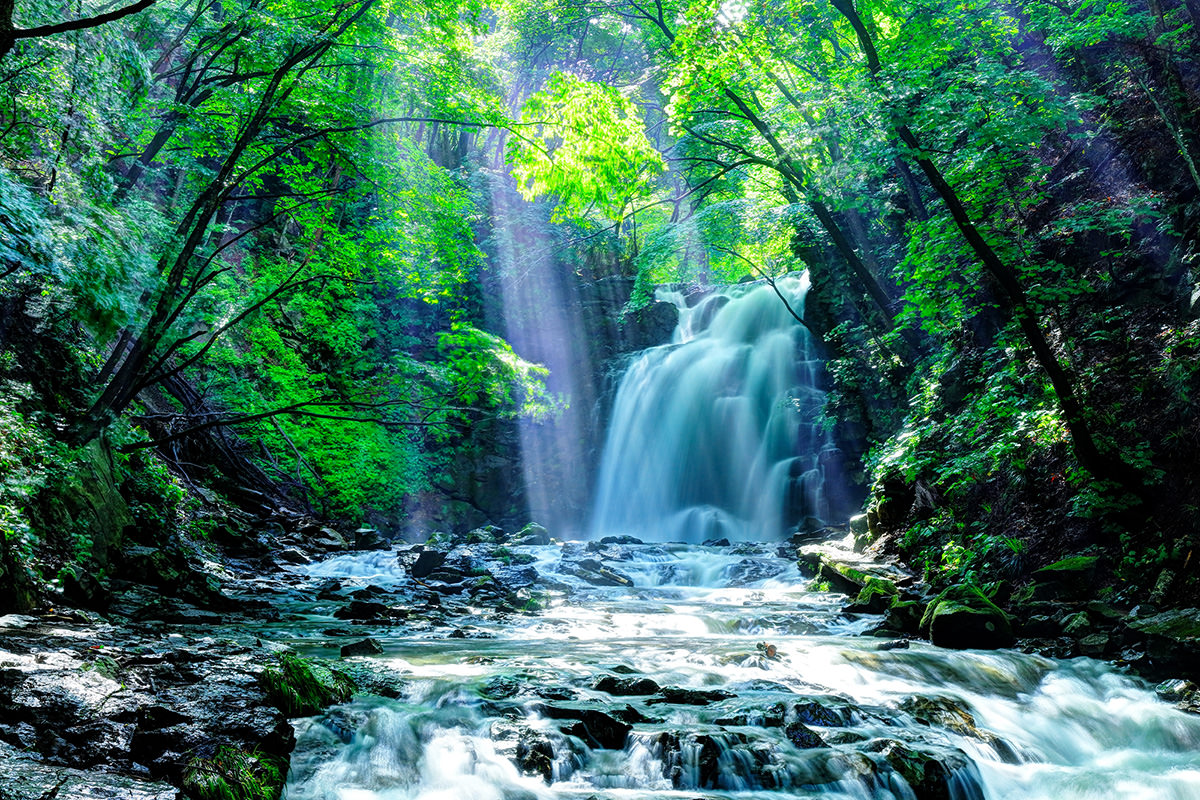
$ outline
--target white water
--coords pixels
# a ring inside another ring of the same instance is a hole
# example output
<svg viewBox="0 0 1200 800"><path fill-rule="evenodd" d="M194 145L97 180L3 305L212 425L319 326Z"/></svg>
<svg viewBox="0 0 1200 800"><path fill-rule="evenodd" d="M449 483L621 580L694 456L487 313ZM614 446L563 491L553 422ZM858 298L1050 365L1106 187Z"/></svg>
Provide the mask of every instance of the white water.
<svg viewBox="0 0 1200 800"><path fill-rule="evenodd" d="M680 307L680 320L672 344L649 349L631 361L619 384L603 454L592 525L592 535L629 534L650 541L775 540L789 527L830 520L826 470L822 458L832 447L817 421L824 398L818 383L820 365L811 336L769 286L754 284L726 288L689 309L679 293L663 296ZM808 282L807 277L780 279L777 286L801 316Z"/></svg>
<svg viewBox="0 0 1200 800"><path fill-rule="evenodd" d="M821 798L909 800L917 795L877 752L889 739L936 756L963 752L974 766L958 772L953 797L992 800L1180 800L1200 797L1200 720L1161 702L1145 685L1089 658L1062 662L1014 652L947 651L916 642L909 649L880 650L879 640L860 635L873 621L840 614L841 598L813 590L790 562L766 550L669 546L622 547L591 554L570 545L513 549L533 555L538 572L566 586L542 615L498 617L444 598L458 613L447 618L474 639L448 638L453 627L423 624L417 614L403 627L362 629L383 643L385 654L372 660L392 675L399 699L366 698L297 724L299 740L287 791L288 800L514 800L518 798L615 800ZM615 711L627 705L660 721L636 723L617 749L600 749L562 732L574 720L548 718L545 705ZM592 685L618 665L665 686L727 690L735 696L705 705L654 704L646 697L612 697ZM350 584L418 591L389 553L341 556L305 570L312 576L348 575ZM811 700L844 716L845 725L808 725L831 746L800 750L788 741L783 728L764 726L778 702L790 707ZM902 708L915 697L948 699L974 717L975 732L921 723ZM570 559L596 555L634 580L634 588L592 586L566 571ZM542 735L553 753L549 780L519 771L515 759L519 731ZM511 698L488 690L499 677L515 679ZM778 647L777 659L766 659L756 647L762 641ZM683 742L673 750L664 744L664 732ZM316 607L315 628L331 625ZM759 579L731 586L754 569ZM319 634L298 644L320 647Z"/></svg>

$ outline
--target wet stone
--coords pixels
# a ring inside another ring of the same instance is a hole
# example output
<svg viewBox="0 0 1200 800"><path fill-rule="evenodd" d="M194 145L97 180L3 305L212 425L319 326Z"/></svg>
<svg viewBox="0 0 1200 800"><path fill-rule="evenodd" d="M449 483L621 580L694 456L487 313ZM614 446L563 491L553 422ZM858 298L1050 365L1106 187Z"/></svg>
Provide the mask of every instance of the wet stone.
<svg viewBox="0 0 1200 800"><path fill-rule="evenodd" d="M652 695L660 691L659 685L653 680L646 678L619 678L612 676L605 676L598 679L592 688L618 696L643 696Z"/></svg>
<svg viewBox="0 0 1200 800"><path fill-rule="evenodd" d="M726 579L730 586L742 586L775 577L783 572L783 565L775 561L763 559L753 559L747 558L731 566L726 573Z"/></svg>
<svg viewBox="0 0 1200 800"><path fill-rule="evenodd" d="M513 677L499 676L489 680L479 692L482 696L494 699L507 699L517 695L523 685Z"/></svg>
<svg viewBox="0 0 1200 800"><path fill-rule="evenodd" d="M1084 655L1094 657L1102 657L1108 648L1110 642L1110 638L1107 634L1101 633L1095 633L1082 637L1079 641L1079 652Z"/></svg>
<svg viewBox="0 0 1200 800"><path fill-rule="evenodd" d="M365 638L360 641L345 645L340 648L340 653L343 658L361 656L381 655L384 652L382 646L375 640L371 638Z"/></svg>
<svg viewBox="0 0 1200 800"><path fill-rule="evenodd" d="M705 705L734 697L733 693L722 690L708 690L688 689L676 687L664 687L660 689L658 697L654 697L647 701L650 704L666 703L684 705Z"/></svg>
<svg viewBox="0 0 1200 800"><path fill-rule="evenodd" d="M564 732L583 740L588 746L603 749L623 749L628 734L633 726L602 712L588 709L580 712L579 721L568 728L564 728Z"/></svg>
<svg viewBox="0 0 1200 800"><path fill-rule="evenodd" d="M636 537L625 535L619 535L617 536L606 536L601 538L600 543L606 545L641 545L645 543Z"/></svg>
<svg viewBox="0 0 1200 800"><path fill-rule="evenodd" d="M842 727L849 723L849 713L842 711L836 711L818 703L810 701L793 705L793 713L797 721L810 725L825 727Z"/></svg>
<svg viewBox="0 0 1200 800"><path fill-rule="evenodd" d="M386 616L389 608L382 603L356 600L343 607L336 610L333 615L336 619L347 620L375 620Z"/></svg>
<svg viewBox="0 0 1200 800"><path fill-rule="evenodd" d="M429 576L443 564L447 557L445 553L437 550L427 549L419 553L417 558L410 567L410 572L413 577L419 579L423 579Z"/></svg>
<svg viewBox="0 0 1200 800"><path fill-rule="evenodd" d="M549 739L544 736L531 732L526 732L517 743L515 760L519 768L526 774L539 775L548 784L552 781L555 756L553 747Z"/></svg>
<svg viewBox="0 0 1200 800"><path fill-rule="evenodd" d="M785 730L788 740L799 749L810 749L827 746L819 734L813 731L801 722L795 721L788 724Z"/></svg>

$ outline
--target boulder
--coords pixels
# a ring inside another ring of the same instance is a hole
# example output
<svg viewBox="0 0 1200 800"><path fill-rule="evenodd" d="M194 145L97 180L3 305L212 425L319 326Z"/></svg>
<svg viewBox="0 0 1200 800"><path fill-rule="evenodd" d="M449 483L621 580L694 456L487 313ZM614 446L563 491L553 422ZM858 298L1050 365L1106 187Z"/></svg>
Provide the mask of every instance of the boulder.
<svg viewBox="0 0 1200 800"><path fill-rule="evenodd" d="M1039 599L1085 599L1092 593L1099 560L1097 556L1073 556L1040 568L1033 573L1033 578L1039 585L1035 587L1034 595Z"/></svg>
<svg viewBox="0 0 1200 800"><path fill-rule="evenodd" d="M633 729L631 724L619 720L601 711L587 709L579 712L578 722L563 731L582 740L591 748L623 750L628 733Z"/></svg>
<svg viewBox="0 0 1200 800"><path fill-rule="evenodd" d="M526 774L539 775L547 785L552 782L555 757L552 743L545 735L532 731L525 731L517 743L514 760L520 770Z"/></svg>
<svg viewBox="0 0 1200 800"><path fill-rule="evenodd" d="M419 553L416 559L410 567L410 575L419 580L425 579L442 566L446 560L447 554L441 551L433 549L425 549Z"/></svg>
<svg viewBox="0 0 1200 800"><path fill-rule="evenodd" d="M486 525L473 529L467 533L465 539L465 544L501 544L507 542L509 537L500 527L493 525Z"/></svg>
<svg viewBox="0 0 1200 800"><path fill-rule="evenodd" d="M344 536L339 532L332 528L326 527L318 527L316 531L310 533L310 544L315 548L327 551L334 551L345 550L349 548L349 544Z"/></svg>
<svg viewBox="0 0 1200 800"><path fill-rule="evenodd" d="M542 526L536 523L529 523L514 535L511 541L512 545L536 546L550 544L551 538L547 530Z"/></svg>
<svg viewBox="0 0 1200 800"><path fill-rule="evenodd" d="M835 710L814 701L809 701L793 705L793 712L797 721L810 725L814 725L822 727L842 727L848 724L851 715L848 709Z"/></svg>
<svg viewBox="0 0 1200 800"><path fill-rule="evenodd" d="M867 584L869 576L864 572L852 566L834 561L827 557L822 556L818 572L818 576L829 584L833 590L853 597L857 596Z"/></svg>
<svg viewBox="0 0 1200 800"><path fill-rule="evenodd" d="M801 722L797 720L788 724L785 729L785 733L789 741L799 749L809 749L827 746L820 735L813 731Z"/></svg>
<svg viewBox="0 0 1200 800"><path fill-rule="evenodd" d="M880 739L867 744L866 749L879 753L890 767L902 777L918 800L951 800L955 798L983 798L982 780L973 762L960 749L943 752L921 749L891 739Z"/></svg>
<svg viewBox="0 0 1200 800"><path fill-rule="evenodd" d="M611 535L600 538L600 545L641 545L645 543L642 540L632 536L626 535Z"/></svg>
<svg viewBox="0 0 1200 800"><path fill-rule="evenodd" d="M615 696L646 696L655 694L660 691L660 686L654 681L648 678L621 678L614 676L604 676L597 680L593 687L598 691L602 691Z"/></svg>
<svg viewBox="0 0 1200 800"><path fill-rule="evenodd" d="M1159 670L1177 674L1189 678L1197 677L1200 652L1200 609L1188 608L1168 611L1146 617L1129 619L1126 624L1129 629L1145 638L1147 654L1152 664Z"/></svg>
<svg viewBox="0 0 1200 800"><path fill-rule="evenodd" d="M864 586L858 593L853 604L852 610L858 613L882 614L886 612L897 598L898 590L893 582L877 577L867 576Z"/></svg>
<svg viewBox="0 0 1200 800"><path fill-rule="evenodd" d="M1067 616L1061 620L1063 634L1068 636L1079 637L1085 635L1090 632L1092 628L1092 624L1087 613L1082 611Z"/></svg>
<svg viewBox="0 0 1200 800"><path fill-rule="evenodd" d="M381 550L390 548L391 542L385 537L380 534L376 529L368 527L363 527L356 530L353 537L355 550Z"/></svg>
<svg viewBox="0 0 1200 800"><path fill-rule="evenodd" d="M783 571L783 565L776 560L746 558L727 568L725 575L728 585L732 587L740 587L777 576Z"/></svg>
<svg viewBox="0 0 1200 800"><path fill-rule="evenodd" d="M360 641L345 645L340 648L340 653L342 658L361 656L381 655L384 652L382 646L375 640L371 638L365 638Z"/></svg>
<svg viewBox="0 0 1200 800"><path fill-rule="evenodd" d="M513 591L534 585L542 578L533 566L503 566L492 569L494 581L509 590Z"/></svg>
<svg viewBox="0 0 1200 800"><path fill-rule="evenodd" d="M967 584L961 584L949 588L941 593L929 604L921 622L921 631L927 631L931 641L938 646L956 649L994 649L1012 646L1014 640L1011 624L1007 615L976 588Z"/></svg>
<svg viewBox="0 0 1200 800"><path fill-rule="evenodd" d="M588 558L573 562L564 562L561 567L561 571L579 578L594 585L632 587L634 584L632 579L623 573L605 566L598 560Z"/></svg>
<svg viewBox="0 0 1200 800"><path fill-rule="evenodd" d="M732 693L722 690L709 690L691 689L676 687L662 687L659 691L659 695L647 701L648 704L658 704L665 703L685 705L705 705L737 696Z"/></svg>
<svg viewBox="0 0 1200 800"><path fill-rule="evenodd" d="M885 613L884 620L884 626L890 630L908 634L915 634L920 630L921 620L926 610L926 605L920 601L912 600L905 600L895 597L891 601Z"/></svg>
<svg viewBox="0 0 1200 800"><path fill-rule="evenodd" d="M276 557L281 561L292 564L303 565L311 563L311 559L304 553L297 548L293 547L289 547L277 552Z"/></svg>
<svg viewBox="0 0 1200 800"><path fill-rule="evenodd" d="M381 603L355 600L345 606L336 610L333 615L336 619L347 620L358 620L362 621L379 619L388 616L388 607Z"/></svg>
<svg viewBox="0 0 1200 800"><path fill-rule="evenodd" d="M1109 646L1110 642L1110 635L1103 633L1093 633L1082 637L1079 641L1079 652L1083 655L1095 658L1102 658Z"/></svg>
<svg viewBox="0 0 1200 800"><path fill-rule="evenodd" d="M1155 691L1159 698L1175 705L1182 710L1195 714L1200 712L1200 688L1194 682L1180 679L1171 679L1160 683L1155 687Z"/></svg>

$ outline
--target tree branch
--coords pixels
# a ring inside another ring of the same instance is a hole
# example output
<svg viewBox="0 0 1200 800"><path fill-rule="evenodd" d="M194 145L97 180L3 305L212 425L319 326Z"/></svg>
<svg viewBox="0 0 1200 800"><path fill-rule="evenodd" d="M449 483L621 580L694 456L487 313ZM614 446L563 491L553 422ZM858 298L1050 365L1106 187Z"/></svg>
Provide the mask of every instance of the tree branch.
<svg viewBox="0 0 1200 800"><path fill-rule="evenodd" d="M139 12L155 4L158 0L137 0L137 2L117 10L94 16L65 22L24 29L16 29L7 33L5 37L14 40L42 37L67 32L95 27L114 21Z"/></svg>

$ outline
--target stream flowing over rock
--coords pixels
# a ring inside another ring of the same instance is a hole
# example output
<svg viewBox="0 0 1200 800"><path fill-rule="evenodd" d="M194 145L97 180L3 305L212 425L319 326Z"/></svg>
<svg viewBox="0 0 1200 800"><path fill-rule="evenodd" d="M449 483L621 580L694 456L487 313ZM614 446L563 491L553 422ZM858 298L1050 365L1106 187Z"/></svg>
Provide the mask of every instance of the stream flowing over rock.
<svg viewBox="0 0 1200 800"><path fill-rule="evenodd" d="M285 633L290 645L310 655L337 657L340 647L370 637L383 654L347 659L374 691L313 717L293 720L297 738L286 795L289 800L441 800L445 799L764 800L774 797L827 797L836 800L1062 800L1200 797L1200 719L1159 698L1149 686L1092 659L1055 660L1013 651L946 650L922 642L876 638L883 616L846 611L844 595L826 590L788 547L747 544L707 546L615 542L453 546L445 563L473 564L472 586L446 594L441 587L461 580L456 571L413 577L423 548L343 555L288 568L300 581L296 596L314 598L332 577L340 580L335 599L299 603ZM390 613L352 622L353 630L330 629L336 608L371 585ZM493 582L516 562L526 571L518 590ZM481 601L492 590L509 599L491 608ZM602 578L609 570L630 584Z"/></svg>

